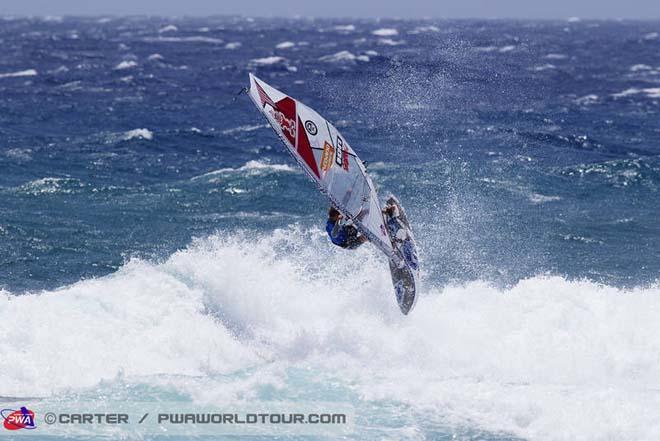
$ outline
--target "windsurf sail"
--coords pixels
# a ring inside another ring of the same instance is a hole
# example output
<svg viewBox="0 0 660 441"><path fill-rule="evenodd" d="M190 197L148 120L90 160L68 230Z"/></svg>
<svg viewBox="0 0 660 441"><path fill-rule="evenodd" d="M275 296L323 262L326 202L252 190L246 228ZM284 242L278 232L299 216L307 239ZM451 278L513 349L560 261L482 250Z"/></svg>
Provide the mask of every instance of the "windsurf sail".
<svg viewBox="0 0 660 441"><path fill-rule="evenodd" d="M360 232L368 237L371 243L381 250L394 262L398 263L403 259L394 249L386 227L373 183L368 175L363 163L340 132L328 121L308 106L278 90L251 74L249 96L283 142L289 152L323 194L327 196L335 207L347 217L351 219Z"/></svg>

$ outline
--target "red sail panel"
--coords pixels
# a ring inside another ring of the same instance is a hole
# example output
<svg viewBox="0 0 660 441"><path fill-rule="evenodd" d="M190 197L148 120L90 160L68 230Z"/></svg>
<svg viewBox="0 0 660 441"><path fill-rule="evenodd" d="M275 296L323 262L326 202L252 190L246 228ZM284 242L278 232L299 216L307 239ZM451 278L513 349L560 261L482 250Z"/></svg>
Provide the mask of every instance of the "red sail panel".
<svg viewBox="0 0 660 441"><path fill-rule="evenodd" d="M292 146L296 146L296 109L295 102L291 97L286 97L276 103L276 111L274 117L280 125L284 134Z"/></svg>

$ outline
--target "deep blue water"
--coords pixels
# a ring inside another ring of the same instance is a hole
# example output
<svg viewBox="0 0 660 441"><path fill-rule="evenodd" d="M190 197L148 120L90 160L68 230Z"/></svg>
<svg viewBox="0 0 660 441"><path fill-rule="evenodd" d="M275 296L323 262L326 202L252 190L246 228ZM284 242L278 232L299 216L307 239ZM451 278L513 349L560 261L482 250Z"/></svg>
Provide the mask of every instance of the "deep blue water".
<svg viewBox="0 0 660 441"><path fill-rule="evenodd" d="M548 271L570 277L584 277L617 285L646 284L656 279L660 268L658 165L660 130L657 89L660 81L657 22L566 22L446 21L435 23L437 31L410 33L433 22L358 22L355 31L342 32L332 29L342 21L209 19L170 20L137 18L103 20L66 18L60 21L21 19L3 21L0 33L3 49L0 74L35 69L38 75L0 78L0 193L2 200L1 284L14 292L50 288L115 271L130 255L160 258L217 229L243 227L269 230L297 220L307 226L322 223L323 202L301 176L235 177L251 191L240 196L225 192L232 182L190 181L209 171L242 165L251 160L291 164L268 128L249 129L262 123L245 97L232 101L252 71L317 109L339 125L367 162L384 162L375 179L384 191L399 193L412 212L427 261L439 281L484 279L508 282ZM374 51L367 61L319 61L342 50L356 56ZM153 132L153 140L125 139L124 133L141 127ZM393 27L400 32L394 37L374 37L372 30ZM284 60L263 67L251 60L275 56ZM274 46L285 41L308 43L281 50ZM158 32L171 21L179 31ZM260 215L249 219L231 215L237 212ZM242 44L236 50L225 49L232 41ZM126 61L136 64L123 70L116 67Z"/></svg>
<svg viewBox="0 0 660 441"><path fill-rule="evenodd" d="M660 27L659 21L432 21L209 18L5 18L0 23L0 287L11 297L34 292L90 291L78 282L92 278L108 284L137 265L170 269L179 281L209 294L224 289L228 299L254 292L232 279L206 285L198 273L177 268L177 256L188 253L210 273L232 272L222 259L242 260L221 245L232 242L242 254L263 248L281 257L251 257L245 284L264 267L291 258L273 277L322 276L325 263L311 258L320 255L341 271L378 257L363 249L357 257L337 254L316 230L322 228L327 203L304 178L247 97L237 95L252 73L311 106L336 124L366 162L382 197L395 192L409 212L420 245L427 297L421 296L417 309L430 308L444 288L479 282L506 290L522 281L560 280L555 285L576 295L601 285L610 290L657 286L660 261ZM552 433L529 422L518 430L504 416L499 427L490 416L469 415L456 427L453 413L440 423L420 419L415 434L437 437L435 423L475 438L482 429L541 439L552 439ZM203 303L239 340L263 322L224 312L227 304ZM150 369L139 360L119 363L128 374L189 373L188 368ZM493 379L496 384L555 382L526 375ZM395 304L385 282L378 314ZM586 341L609 338L594 330L602 321L593 319ZM628 427L616 427L594 438L631 434ZM584 384L570 375L583 369L578 363L566 367L570 384ZM366 288L385 274L356 276ZM542 345L529 332L523 353ZM386 400L387 396L362 392L356 400ZM633 339L635 324L631 319L620 333ZM658 367L633 357L647 374ZM114 373L105 371L88 379L87 386ZM36 391L72 387L66 381ZM155 288L149 302L159 303L158 293L168 287ZM555 336L555 321L540 326ZM304 293L309 287L294 286L290 292ZM591 288L565 288L575 281ZM435 372L422 362L417 372ZM659 349L654 340L642 352ZM530 367L547 362L531 357ZM21 379L12 393L21 396Z"/></svg>

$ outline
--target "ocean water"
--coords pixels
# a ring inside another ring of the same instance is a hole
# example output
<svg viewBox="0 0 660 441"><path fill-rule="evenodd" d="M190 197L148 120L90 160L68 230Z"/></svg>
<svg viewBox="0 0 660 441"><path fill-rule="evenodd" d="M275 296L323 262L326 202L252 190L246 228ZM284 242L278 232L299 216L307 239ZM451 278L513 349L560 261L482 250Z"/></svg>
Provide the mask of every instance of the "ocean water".
<svg viewBox="0 0 660 441"><path fill-rule="evenodd" d="M344 440L513 440L659 440L660 376L660 191L660 21L434 21L213 18L1 18L0 26L0 397L36 407L41 403L102 403L110 407L135 400L235 406L272 402L291 410L316 402L353 409L353 427ZM236 93L247 84L249 71L311 106L336 124L365 161L382 198L394 192L408 210L420 248L423 287L415 310L406 318L398 312L385 259L371 246L350 253L330 245L322 229L327 203L297 168L247 97ZM315 432L281 438L324 438Z"/></svg>

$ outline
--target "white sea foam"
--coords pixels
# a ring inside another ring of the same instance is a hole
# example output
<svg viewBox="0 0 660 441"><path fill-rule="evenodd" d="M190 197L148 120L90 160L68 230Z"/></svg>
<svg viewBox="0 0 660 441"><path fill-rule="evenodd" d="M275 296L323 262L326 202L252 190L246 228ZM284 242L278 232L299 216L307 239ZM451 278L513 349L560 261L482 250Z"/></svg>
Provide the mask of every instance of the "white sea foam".
<svg viewBox="0 0 660 441"><path fill-rule="evenodd" d="M216 179L211 179L208 178L213 178L219 175L234 174L236 173L248 175L259 175L264 173L281 172L297 172L298 170L286 164L272 164L268 162L256 160L250 160L243 165L237 168L224 168L216 170L191 178L191 182L202 179L207 179L211 182L216 182Z"/></svg>
<svg viewBox="0 0 660 441"><path fill-rule="evenodd" d="M419 26L409 32L410 34L431 33L435 33L440 31L441 30L437 27L433 25L430 25L426 26Z"/></svg>
<svg viewBox="0 0 660 441"><path fill-rule="evenodd" d="M599 100L599 96L595 94L590 94L579 98L575 99L576 104L583 105L587 105L596 103Z"/></svg>
<svg viewBox="0 0 660 441"><path fill-rule="evenodd" d="M138 66L138 62L131 60L125 60L116 65L114 69L117 70L121 70L130 69Z"/></svg>
<svg viewBox="0 0 660 441"><path fill-rule="evenodd" d="M174 32L178 31L178 27L174 25L168 25L163 27L158 31L159 33Z"/></svg>
<svg viewBox="0 0 660 441"><path fill-rule="evenodd" d="M135 138L139 139L152 140L153 138L153 132L145 128L140 128L131 130L124 133L122 139L127 140L135 139Z"/></svg>
<svg viewBox="0 0 660 441"><path fill-rule="evenodd" d="M16 188L17 193L27 194L35 196L53 194L68 194L76 191L83 186L78 180L69 178L51 177L46 177L37 179L24 184Z"/></svg>
<svg viewBox="0 0 660 441"><path fill-rule="evenodd" d="M287 164L270 164L272 163L256 160L250 160L240 167L236 169L222 169L228 171L235 171L258 170L266 170L282 172L295 172L298 170Z"/></svg>
<svg viewBox="0 0 660 441"><path fill-rule="evenodd" d="M225 41L221 40L223 39L201 36L174 37L167 37L161 36L157 37L147 37L142 40L150 43L164 43L162 42L171 43L200 43L217 44L221 44Z"/></svg>
<svg viewBox="0 0 660 441"><path fill-rule="evenodd" d="M366 55L355 55L349 51L344 50L333 54L324 56L319 58L319 61L333 63L353 63L357 61L367 62L371 59Z"/></svg>
<svg viewBox="0 0 660 441"><path fill-rule="evenodd" d="M32 159L32 149L28 148L10 148L4 152L6 157L20 161L28 161Z"/></svg>
<svg viewBox="0 0 660 441"><path fill-rule="evenodd" d="M248 192L246 191L248 190L237 187L230 186L224 190L226 193L233 194L242 194Z"/></svg>
<svg viewBox="0 0 660 441"><path fill-rule="evenodd" d="M164 58L161 54L155 53L148 56L148 60L153 61L159 61L164 59Z"/></svg>
<svg viewBox="0 0 660 441"><path fill-rule="evenodd" d="M612 94L612 97L617 98L629 97L640 94L644 94L650 98L660 98L660 88L645 88L641 89L637 88L630 88L618 93Z"/></svg>
<svg viewBox="0 0 660 441"><path fill-rule="evenodd" d="M19 71L15 72L5 73L0 73L0 78L21 77L25 77L34 76L38 75L38 74L37 70L33 69L28 69L26 70Z"/></svg>
<svg viewBox="0 0 660 441"><path fill-rule="evenodd" d="M493 52L497 50L498 48L495 46L483 46L479 47L474 47L474 50L477 52Z"/></svg>
<svg viewBox="0 0 660 441"><path fill-rule="evenodd" d="M284 63L288 60L286 58L279 56L268 56L270 57L266 57L254 59L251 60L251 63L258 65L262 65L262 66L278 64Z"/></svg>
<svg viewBox="0 0 660 441"><path fill-rule="evenodd" d="M198 403L258 400L260 390L283 391L292 372L306 372L295 387L309 387L319 397L328 384L334 398L345 388L351 391L351 404L381 410L402 402L409 416L404 425L417 434L421 425L472 427L531 440L563 440L660 439L660 429L654 409L659 408L660 286L622 290L586 281L568 281L558 277L533 277L501 290L481 281L438 287L426 280L416 309L406 318L397 309L385 260L369 246L350 253L329 246L322 231L290 228L259 237L221 232L171 256L160 265L133 259L113 275L38 294L16 296L0 291L0 366L3 395L38 396L97 387L118 382L121 390L130 389L132 382L183 394Z"/></svg>
<svg viewBox="0 0 660 441"><path fill-rule="evenodd" d="M536 204L540 204L548 202L552 202L561 200L561 196L549 195L545 195L538 193L533 193L528 196L528 198L532 203Z"/></svg>
<svg viewBox="0 0 660 441"><path fill-rule="evenodd" d="M532 69L533 71L540 72L550 70L555 70L556 68L556 66L552 64L548 63L545 64L536 66L535 65Z"/></svg>
<svg viewBox="0 0 660 441"><path fill-rule="evenodd" d="M289 41L285 41L275 45L276 49L287 49L295 47L296 44L293 42Z"/></svg>
<svg viewBox="0 0 660 441"><path fill-rule="evenodd" d="M658 32L654 32L644 35L644 40L653 40L658 39L658 38L660 35Z"/></svg>
<svg viewBox="0 0 660 441"><path fill-rule="evenodd" d="M651 66L644 64L636 64L630 67L630 71L635 72L648 70L652 70L653 69Z"/></svg>
<svg viewBox="0 0 660 441"><path fill-rule="evenodd" d="M378 40L378 44L383 45L392 46L396 46L401 45L406 43L402 40L394 40L387 38L382 38Z"/></svg>
<svg viewBox="0 0 660 441"><path fill-rule="evenodd" d="M352 32L356 30L356 28L353 24L349 24L347 25L336 25L332 28L335 30L341 32Z"/></svg>
<svg viewBox="0 0 660 441"><path fill-rule="evenodd" d="M57 68L53 70L52 70L48 72L52 74L56 74L65 73L69 71L69 70L67 67L62 65Z"/></svg>
<svg viewBox="0 0 660 441"><path fill-rule="evenodd" d="M397 36L399 33L397 29L393 28L383 28L372 31L372 34L376 36L383 37Z"/></svg>
<svg viewBox="0 0 660 441"><path fill-rule="evenodd" d="M545 59L554 60L563 60L568 58L568 56L563 54L555 53L549 53L544 57Z"/></svg>
<svg viewBox="0 0 660 441"><path fill-rule="evenodd" d="M240 48L243 45L239 42L229 42L224 46L226 50L227 49L232 50Z"/></svg>
<svg viewBox="0 0 660 441"><path fill-rule="evenodd" d="M474 47L475 52L496 52L505 53L513 51L517 48L513 45L506 45L500 47L494 46L490 46Z"/></svg>
<svg viewBox="0 0 660 441"><path fill-rule="evenodd" d="M641 90L636 88L630 88L623 91L611 95L616 98L620 98L629 96L637 94L641 92Z"/></svg>

